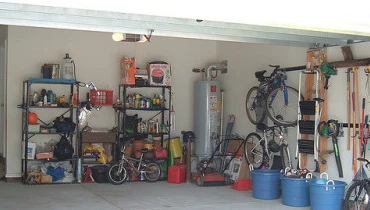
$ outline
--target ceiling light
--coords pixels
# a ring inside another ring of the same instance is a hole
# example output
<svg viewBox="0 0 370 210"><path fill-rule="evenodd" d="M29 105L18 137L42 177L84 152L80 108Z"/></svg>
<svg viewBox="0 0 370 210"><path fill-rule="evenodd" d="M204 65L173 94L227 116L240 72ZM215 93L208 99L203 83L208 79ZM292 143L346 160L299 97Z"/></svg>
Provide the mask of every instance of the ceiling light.
<svg viewBox="0 0 370 210"><path fill-rule="evenodd" d="M112 39L117 42L120 41L122 41L124 38L123 33L116 32L112 34Z"/></svg>
<svg viewBox="0 0 370 210"><path fill-rule="evenodd" d="M152 33L154 30L152 29L150 30L149 31L149 35L136 34L124 33L116 32L112 34L112 39L117 42L150 42L150 40Z"/></svg>

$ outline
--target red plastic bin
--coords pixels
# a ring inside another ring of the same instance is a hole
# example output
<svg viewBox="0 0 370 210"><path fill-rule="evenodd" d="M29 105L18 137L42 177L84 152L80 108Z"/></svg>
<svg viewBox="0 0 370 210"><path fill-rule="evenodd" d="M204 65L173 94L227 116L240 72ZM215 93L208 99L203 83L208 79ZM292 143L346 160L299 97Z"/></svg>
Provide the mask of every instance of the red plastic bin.
<svg viewBox="0 0 370 210"><path fill-rule="evenodd" d="M113 90L90 90L90 102L92 105L99 106L109 106L113 105Z"/></svg>
<svg viewBox="0 0 370 210"><path fill-rule="evenodd" d="M186 178L185 174L186 168L184 165L177 165L169 167L168 168L168 183L173 183L177 184L184 183Z"/></svg>

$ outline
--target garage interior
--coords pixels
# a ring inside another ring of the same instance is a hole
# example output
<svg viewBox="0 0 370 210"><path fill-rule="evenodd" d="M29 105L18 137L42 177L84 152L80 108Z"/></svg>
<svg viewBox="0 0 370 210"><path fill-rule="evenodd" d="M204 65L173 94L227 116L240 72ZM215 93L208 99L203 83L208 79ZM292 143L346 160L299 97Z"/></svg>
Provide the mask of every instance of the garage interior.
<svg viewBox="0 0 370 210"><path fill-rule="evenodd" d="M274 70L268 65L279 65L283 68L302 66L307 65L307 52L316 49L325 49L328 63L337 64L335 74L331 75L326 93L326 120L335 119L343 124L347 123L347 74L348 68L358 67L358 90L359 98L366 98L365 115L369 112L366 68L368 67L370 33L366 24L367 16L359 15L356 24L337 18L339 23L316 28L292 23L281 24L277 17L275 24L267 23L268 17L261 17L261 24L252 23L256 18L243 22L235 14L243 12L243 8L233 8L235 12L229 16L231 22L221 20L219 16L221 9L219 5L215 6L213 13L208 16L199 8L190 7L191 3L181 6L192 9L196 17L184 16L189 14L178 13L166 16L157 15L151 9L145 10L139 6L133 6L131 12L118 10L117 8L101 9L90 7L80 8L78 4L73 6L56 1L54 5L41 5L16 1L0 2L0 39L1 43L0 70L2 82L1 105L1 124L0 152L5 160L5 169L1 184L0 199L4 209L27 209L29 204L35 209L63 209L67 208L82 209L88 208L133 209L231 209L253 208L270 209L272 205L278 209L287 209L294 208L282 204L281 198L262 202L252 197L252 190L237 191L228 186L198 187L196 183L171 184L165 179L155 183L132 181L116 186L109 183L92 183L53 185L49 184L29 186L22 184L23 169L22 148L22 111L19 107L23 97L22 83L30 78L42 78L41 67L45 64L61 64L67 52L72 57L75 65L75 78L85 83L93 82L99 90L113 90L113 100L123 100L119 89L121 82L120 62L123 57L134 57L136 68L146 69L147 63L155 61L164 61L171 65L171 104L176 113L175 126L171 129L170 138L179 138L183 144L182 131L193 131L196 119L197 102L194 97L196 90L195 83L202 79L201 75L193 72L194 69L206 69L222 61L227 60L227 73L218 72L217 79L223 92L223 110L222 129L225 131L230 114L236 117L231 131L244 139L252 132L256 132L256 127L248 118L245 105L248 90L259 84L254 72L267 69L267 76ZM344 126L342 135L338 139L343 175L339 175L334 154L325 154L325 167L321 167L314 175L319 176L321 172L327 172L330 179L342 181L349 186L356 175L357 170L353 170L353 146L349 150L347 141L348 131ZM117 126L120 120L112 106L104 106L99 110L93 108L88 119L88 126L97 130L109 130ZM297 127L287 127L286 132L293 167L297 166L298 160L294 158L297 145ZM144 35L150 39L145 43L125 41L117 42L112 40L113 32ZM303 85L299 83L300 71L287 72L286 84L297 89ZM342 47L349 47L354 61L348 65L340 65L346 58ZM80 86L79 91L79 101L84 101L91 89ZM306 16L322 23L332 19L326 13L319 21L316 16ZM325 144L325 149L334 150L332 142L329 138ZM307 168L314 167L312 157L307 155ZM37 193L46 200L35 200L31 195ZM195 161L193 157L191 164L192 172L197 171ZM156 8L154 3L146 2L148 7ZM250 171L246 169L246 178L251 179ZM357 154L361 156L359 142ZM361 169L361 164L357 163L357 169ZM230 4L223 9L231 9ZM268 120L268 125L273 126L272 122ZM49 193L58 191L54 196ZM274 12L267 8L265 12ZM55 115L45 117L52 119ZM359 30L354 27L363 26ZM292 15L298 14L292 10Z"/></svg>

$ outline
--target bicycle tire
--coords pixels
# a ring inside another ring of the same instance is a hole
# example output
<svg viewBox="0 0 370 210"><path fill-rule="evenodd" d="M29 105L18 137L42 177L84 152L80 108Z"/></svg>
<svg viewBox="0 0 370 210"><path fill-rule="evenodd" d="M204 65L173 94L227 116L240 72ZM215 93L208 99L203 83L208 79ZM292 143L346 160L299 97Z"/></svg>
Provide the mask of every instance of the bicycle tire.
<svg viewBox="0 0 370 210"><path fill-rule="evenodd" d="M359 181L356 181L352 184L351 184L346 193L344 201L344 209L347 210L354 210L352 209L361 210L369 210L370 208L370 202L368 202L368 198L370 195L370 188L368 184L368 180L363 180Z"/></svg>
<svg viewBox="0 0 370 210"><path fill-rule="evenodd" d="M265 100L261 99L259 100L257 94L258 96L258 87L254 86L248 91L245 104L246 110L247 115L250 122L256 125L260 123L265 119L266 115L264 107L264 104L263 104Z"/></svg>
<svg viewBox="0 0 370 210"><path fill-rule="evenodd" d="M128 174L126 168L122 166L120 172L120 164L114 164L109 167L107 173L107 177L110 183L115 184L113 185L118 185L122 184L127 180Z"/></svg>
<svg viewBox="0 0 370 210"><path fill-rule="evenodd" d="M154 182L158 181L161 175L161 168L159 164L155 162L150 162L145 164L147 165L143 167L145 171L144 176L145 179L150 182Z"/></svg>
<svg viewBox="0 0 370 210"><path fill-rule="evenodd" d="M288 168L292 169L292 165L290 153L288 145L284 144L282 144L280 150L281 159L282 163L282 166L284 170L287 168Z"/></svg>
<svg viewBox="0 0 370 210"><path fill-rule="evenodd" d="M267 115L276 125L287 126L297 125L298 113L298 104L300 100L304 100L302 96L298 97L299 93L298 90L289 86L286 86L286 90L288 95L288 105L285 105L285 95L282 87L278 87L271 91L268 95L264 104Z"/></svg>
<svg viewBox="0 0 370 210"><path fill-rule="evenodd" d="M258 169L262 168L264 159L264 153L265 155L264 147L260 144L263 144L263 141L259 142L261 139L260 135L256 133L252 132L246 137L244 145L244 150L246 161L248 165L252 165L254 169Z"/></svg>

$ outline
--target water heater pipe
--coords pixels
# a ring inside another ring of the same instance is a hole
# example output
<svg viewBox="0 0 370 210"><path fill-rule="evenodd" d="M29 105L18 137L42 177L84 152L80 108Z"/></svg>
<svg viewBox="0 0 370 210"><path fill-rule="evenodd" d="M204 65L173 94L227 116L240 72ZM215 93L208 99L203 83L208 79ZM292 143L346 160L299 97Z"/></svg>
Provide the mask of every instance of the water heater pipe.
<svg viewBox="0 0 370 210"><path fill-rule="evenodd" d="M224 90L221 89L221 101L220 118L220 135L218 141L218 143L222 143L221 142L223 135L223 126L224 110ZM220 145L219 150L219 151L222 155L222 151L223 147L224 146Z"/></svg>

